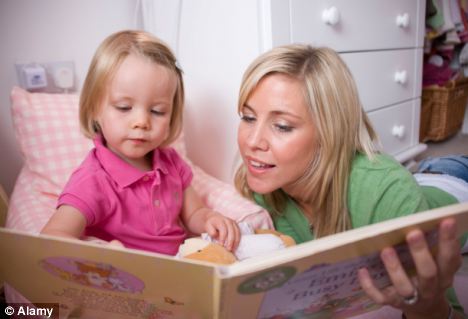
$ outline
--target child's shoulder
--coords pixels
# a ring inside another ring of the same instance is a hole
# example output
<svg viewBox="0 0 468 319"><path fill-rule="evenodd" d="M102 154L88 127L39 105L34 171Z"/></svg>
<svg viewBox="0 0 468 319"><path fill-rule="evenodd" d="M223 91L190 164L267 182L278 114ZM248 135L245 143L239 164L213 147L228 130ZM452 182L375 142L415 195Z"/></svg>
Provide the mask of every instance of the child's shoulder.
<svg viewBox="0 0 468 319"><path fill-rule="evenodd" d="M73 172L70 177L70 180L76 180L74 181L82 180L101 179L105 172L102 166L97 158L95 152L95 148L88 153L88 154L82 162Z"/></svg>
<svg viewBox="0 0 468 319"><path fill-rule="evenodd" d="M154 159L154 164L156 168L162 168L166 170L175 174L182 176L191 176L191 172L192 170L190 162L182 157L176 150L170 147L166 147L157 150L157 153Z"/></svg>
<svg viewBox="0 0 468 319"><path fill-rule="evenodd" d="M158 148L158 156L161 160L170 162L171 163L183 162L185 161L182 157L174 148L170 147L166 147L162 148Z"/></svg>

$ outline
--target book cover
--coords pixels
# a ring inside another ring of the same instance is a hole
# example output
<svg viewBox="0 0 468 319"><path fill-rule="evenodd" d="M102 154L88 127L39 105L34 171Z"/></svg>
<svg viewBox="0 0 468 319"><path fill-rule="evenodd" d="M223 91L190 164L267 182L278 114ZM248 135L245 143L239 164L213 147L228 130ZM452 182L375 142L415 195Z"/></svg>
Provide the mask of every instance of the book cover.
<svg viewBox="0 0 468 319"><path fill-rule="evenodd" d="M386 246L396 246L405 266L411 271L412 265L410 255L404 243L404 237L411 229L418 227L424 230L434 252L437 248L437 224L444 217L452 216L456 218L460 237L468 228L468 204L457 204L352 230L246 260L227 266L219 266L207 263L177 259L163 255L135 250L112 248L85 242L28 234L6 229L0 229L0 251L2 258L0 269L0 280L12 286L33 303L60 303L60 317L109 318L312 318L347 318L379 309L360 288L356 273L360 267L367 266L373 277L382 288L390 283L379 257L379 251Z"/></svg>

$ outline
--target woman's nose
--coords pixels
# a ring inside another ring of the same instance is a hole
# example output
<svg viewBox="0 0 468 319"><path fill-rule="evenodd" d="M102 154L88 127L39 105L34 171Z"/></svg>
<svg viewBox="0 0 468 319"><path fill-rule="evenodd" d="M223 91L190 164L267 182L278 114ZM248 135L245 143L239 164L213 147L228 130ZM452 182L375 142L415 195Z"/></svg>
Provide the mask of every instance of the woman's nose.
<svg viewBox="0 0 468 319"><path fill-rule="evenodd" d="M269 146L267 134L265 127L262 125L256 125L250 129L249 133L247 136L247 145L253 149L257 149L264 150L268 149L268 144Z"/></svg>

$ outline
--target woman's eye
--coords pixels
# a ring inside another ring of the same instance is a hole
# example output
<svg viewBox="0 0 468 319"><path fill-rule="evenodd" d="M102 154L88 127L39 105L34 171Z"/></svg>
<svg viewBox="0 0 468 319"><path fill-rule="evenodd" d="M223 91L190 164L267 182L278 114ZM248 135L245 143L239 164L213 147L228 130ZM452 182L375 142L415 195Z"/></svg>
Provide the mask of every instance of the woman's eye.
<svg viewBox="0 0 468 319"><path fill-rule="evenodd" d="M291 126L290 125L280 124L279 124L275 124L276 129L281 132L290 132L295 128Z"/></svg>
<svg viewBox="0 0 468 319"><path fill-rule="evenodd" d="M251 123L255 121L255 117L250 115L245 115L241 114L241 117L240 117L242 121L249 123Z"/></svg>

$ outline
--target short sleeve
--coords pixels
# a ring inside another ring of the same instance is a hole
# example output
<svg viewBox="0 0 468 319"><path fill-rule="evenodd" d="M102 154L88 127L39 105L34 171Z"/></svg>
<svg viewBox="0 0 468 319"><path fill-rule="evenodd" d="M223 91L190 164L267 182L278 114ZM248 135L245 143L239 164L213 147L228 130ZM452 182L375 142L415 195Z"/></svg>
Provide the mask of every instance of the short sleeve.
<svg viewBox="0 0 468 319"><path fill-rule="evenodd" d="M68 205L73 207L80 211L84 216L89 227L96 224L104 218L106 213L110 211L109 202L105 195L107 193L102 185L101 180L106 177L101 174L90 174L86 169L80 168L72 174L63 191L58 199L57 208L62 205Z"/></svg>
<svg viewBox="0 0 468 319"><path fill-rule="evenodd" d="M170 160L180 178L182 182L182 186L184 190L189 186L190 186L193 176L192 170L191 168L181 157L174 149L170 148L168 149L167 149Z"/></svg>

